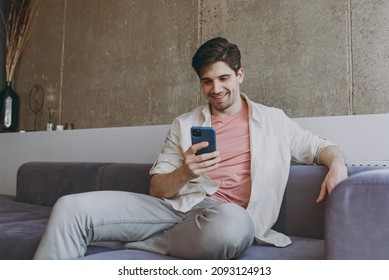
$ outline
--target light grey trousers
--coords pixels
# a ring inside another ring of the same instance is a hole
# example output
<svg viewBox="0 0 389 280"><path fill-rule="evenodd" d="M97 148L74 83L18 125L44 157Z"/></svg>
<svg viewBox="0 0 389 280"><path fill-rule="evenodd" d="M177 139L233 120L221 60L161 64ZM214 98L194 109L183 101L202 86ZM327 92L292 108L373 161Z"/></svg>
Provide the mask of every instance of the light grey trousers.
<svg viewBox="0 0 389 280"><path fill-rule="evenodd" d="M186 259L230 259L236 257L252 244L254 237L254 228L250 217L242 207L231 203L220 203L208 198L201 202L188 212L184 213L175 210L164 200L152 196L134 193L117 191L98 191L64 196L60 198L54 206L46 228L36 253L33 259L73 259L83 257L89 244L98 241L122 241L124 249L139 249Z"/></svg>

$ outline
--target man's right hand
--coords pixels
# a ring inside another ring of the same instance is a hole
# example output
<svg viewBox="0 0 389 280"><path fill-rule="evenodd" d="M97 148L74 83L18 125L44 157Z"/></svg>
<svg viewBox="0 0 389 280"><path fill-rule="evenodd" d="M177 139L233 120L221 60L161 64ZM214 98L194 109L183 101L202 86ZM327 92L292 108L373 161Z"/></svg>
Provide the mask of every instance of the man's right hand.
<svg viewBox="0 0 389 280"><path fill-rule="evenodd" d="M152 175L149 192L153 196L165 198L171 198L186 184L191 180L196 178L209 171L216 169L219 165L221 159L220 158L219 152L215 151L215 152L198 155L194 154L198 151L208 146L208 142L201 142L191 146L184 154L184 164L171 173L159 174Z"/></svg>
<svg viewBox="0 0 389 280"><path fill-rule="evenodd" d="M191 146L184 154L184 164L185 172L188 177L188 181L192 179L196 178L207 172L215 169L219 166L220 160L220 156L218 151L203 154L199 155L196 155L196 152L208 146L208 142L201 142Z"/></svg>

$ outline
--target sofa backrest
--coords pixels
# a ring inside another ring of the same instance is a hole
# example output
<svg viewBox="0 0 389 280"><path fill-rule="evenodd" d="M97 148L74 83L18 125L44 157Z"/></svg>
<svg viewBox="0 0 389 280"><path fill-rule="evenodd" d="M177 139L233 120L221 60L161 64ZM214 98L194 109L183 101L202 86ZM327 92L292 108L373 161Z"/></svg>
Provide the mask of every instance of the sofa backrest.
<svg viewBox="0 0 389 280"><path fill-rule="evenodd" d="M115 164L111 164L105 167L101 175L101 190L110 190L129 191L139 193L148 194L149 188L150 177L149 172L153 164L129 163L117 163Z"/></svg>
<svg viewBox="0 0 389 280"><path fill-rule="evenodd" d="M17 173L17 180L16 201L47 206L53 206L59 197L69 194L100 190L100 185L101 175L104 169L110 163L60 162L29 162L20 166Z"/></svg>
<svg viewBox="0 0 389 280"><path fill-rule="evenodd" d="M290 169L290 173L278 219L273 228L288 235L322 239L324 234L324 222L325 200L321 203L317 203L315 202L320 192L320 187L324 179L327 172L327 168L323 166L292 165Z"/></svg>
<svg viewBox="0 0 389 280"><path fill-rule="evenodd" d="M90 191L111 190L128 191L147 194L148 193L150 177L149 172L153 164L137 163L104 163L82 162L29 162L20 166L17 173L17 184L16 201L47 206L53 206L60 197L65 195Z"/></svg>

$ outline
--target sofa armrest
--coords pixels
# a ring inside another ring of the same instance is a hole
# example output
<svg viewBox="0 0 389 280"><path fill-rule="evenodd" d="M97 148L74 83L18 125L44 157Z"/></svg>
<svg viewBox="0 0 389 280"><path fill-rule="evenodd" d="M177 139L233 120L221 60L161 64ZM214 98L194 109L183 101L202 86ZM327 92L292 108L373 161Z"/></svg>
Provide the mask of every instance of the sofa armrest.
<svg viewBox="0 0 389 280"><path fill-rule="evenodd" d="M389 169L362 172L352 176L340 183L331 194L327 202L326 213L326 227L325 231L326 247L326 259L389 259L389 207L388 203L389 199Z"/></svg>

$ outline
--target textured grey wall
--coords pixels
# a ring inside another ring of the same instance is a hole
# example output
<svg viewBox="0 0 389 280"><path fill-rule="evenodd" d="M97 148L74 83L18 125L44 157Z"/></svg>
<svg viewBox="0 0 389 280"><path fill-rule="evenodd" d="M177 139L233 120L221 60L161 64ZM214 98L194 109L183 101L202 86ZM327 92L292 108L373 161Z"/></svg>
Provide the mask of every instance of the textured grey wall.
<svg viewBox="0 0 389 280"><path fill-rule="evenodd" d="M364 1L352 1L352 10L353 18L352 32L353 38L353 68L354 82L355 104L355 111L357 114L389 112L389 0L378 0L370 1L366 0Z"/></svg>
<svg viewBox="0 0 389 280"><path fill-rule="evenodd" d="M255 100L264 104L282 108L290 117L301 117L358 114L386 113L389 102L387 91L389 84L388 73L389 1L377 0L223 0L126 0L104 1L51 0L45 1L16 74L15 89L20 94L22 111L20 128L26 130L33 129L33 115L28 106L28 95L32 86L37 83L44 85L48 103L57 108L55 123L73 122L76 128L87 128L163 124L170 123L174 117L202 103L197 78L190 66L192 54L201 43L215 36L223 36L238 44L242 52L246 78L242 90ZM47 121L47 109L38 114L38 129L44 129Z"/></svg>
<svg viewBox="0 0 389 280"><path fill-rule="evenodd" d="M0 90L2 90L5 86L5 35L5 26L2 18L0 18ZM4 18L5 21L6 19L8 6L9 4L9 0L3 0L5 1L0 1L0 8L3 14Z"/></svg>
<svg viewBox="0 0 389 280"><path fill-rule="evenodd" d="M206 23L202 27L202 33L205 38L219 34L227 36L240 43L243 54L243 64L246 69L246 83L242 90L247 92L254 99L267 105L283 108L288 115L295 117L305 116L342 115L348 113L347 77L347 37L346 26L348 14L347 1L332 0L328 1L315 0L295 1L286 0L270 1L238 1L226 1L218 0L209 2L204 9L203 17Z"/></svg>

